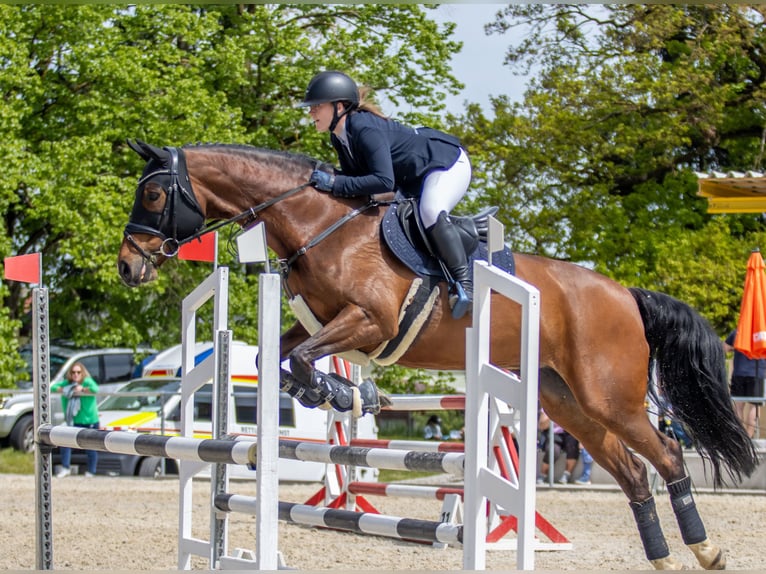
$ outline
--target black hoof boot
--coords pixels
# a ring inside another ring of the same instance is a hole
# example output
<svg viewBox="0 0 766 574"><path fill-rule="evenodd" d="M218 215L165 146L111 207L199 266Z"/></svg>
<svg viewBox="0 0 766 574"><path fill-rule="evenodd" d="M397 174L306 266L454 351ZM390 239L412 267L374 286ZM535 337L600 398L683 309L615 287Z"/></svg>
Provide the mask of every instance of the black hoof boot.
<svg viewBox="0 0 766 574"><path fill-rule="evenodd" d="M335 373L327 374L315 371L315 381L319 381L320 389L326 389L327 395L327 400L334 409L340 412L346 412L350 410L356 419L366 414L378 414L382 407L390 404L388 397L380 392L374 382L370 379L365 379L358 387L354 385L347 379Z"/></svg>
<svg viewBox="0 0 766 574"><path fill-rule="evenodd" d="M380 413L382 403L390 403L389 399L382 400L383 398L375 383L370 379L366 379L358 386L359 391L361 416L365 414L371 414L376 415Z"/></svg>
<svg viewBox="0 0 766 574"><path fill-rule="evenodd" d="M309 408L314 408L318 407L326 402L325 398L321 395L317 389L311 389L302 384L288 371L281 369L281 378L280 390L287 393L298 401L303 406Z"/></svg>
<svg viewBox="0 0 766 574"><path fill-rule="evenodd" d="M353 410L355 399L354 395L355 387L346 379L334 373L323 373L319 371L314 371L313 382L317 385L316 389L333 408L340 412L345 412Z"/></svg>

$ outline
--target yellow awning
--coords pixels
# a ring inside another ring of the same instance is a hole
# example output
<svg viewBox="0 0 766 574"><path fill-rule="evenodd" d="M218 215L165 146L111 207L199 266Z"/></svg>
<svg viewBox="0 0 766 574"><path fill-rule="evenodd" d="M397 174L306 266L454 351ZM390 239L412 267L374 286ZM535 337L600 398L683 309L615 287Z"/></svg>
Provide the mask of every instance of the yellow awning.
<svg viewBox="0 0 766 574"><path fill-rule="evenodd" d="M766 212L766 175L756 172L740 173L736 172L724 173L714 172L710 174L698 173L698 195L708 198L708 213L757 213Z"/></svg>

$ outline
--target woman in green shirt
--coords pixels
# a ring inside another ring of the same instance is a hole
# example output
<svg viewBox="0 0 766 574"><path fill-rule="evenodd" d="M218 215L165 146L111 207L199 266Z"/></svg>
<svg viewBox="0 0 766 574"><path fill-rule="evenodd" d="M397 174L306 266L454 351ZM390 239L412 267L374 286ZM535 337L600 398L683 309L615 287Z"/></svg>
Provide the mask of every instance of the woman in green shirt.
<svg viewBox="0 0 766 574"><path fill-rule="evenodd" d="M81 362L76 362L71 366L66 378L51 385L51 392L62 392L62 408L65 414L67 425L84 428L99 428L99 420L96 396L99 386ZM71 448L60 446L62 466L56 476L61 477L68 476L71 472ZM86 450L87 460L87 470L84 476L95 476L98 458L98 451Z"/></svg>

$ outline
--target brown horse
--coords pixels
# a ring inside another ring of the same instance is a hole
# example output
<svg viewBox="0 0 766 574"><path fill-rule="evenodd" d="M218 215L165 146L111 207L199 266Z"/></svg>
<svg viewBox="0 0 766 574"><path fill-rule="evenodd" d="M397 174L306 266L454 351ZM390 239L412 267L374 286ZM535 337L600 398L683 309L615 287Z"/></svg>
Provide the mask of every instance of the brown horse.
<svg viewBox="0 0 766 574"><path fill-rule="evenodd" d="M723 484L722 469L736 480L752 473L757 463L757 454L733 411L728 390L722 344L707 322L687 305L660 293L623 287L610 279L576 265L529 255L515 255L516 275L540 290L540 402L547 413L571 433L616 480L627 496L648 558L657 569L678 569L682 564L671 555L658 520L645 466L636 453L648 460L665 480L683 539L704 568L721 569L726 565L722 551L708 538L694 502L679 443L661 433L650 423L645 403L650 372L656 366L660 389L676 416L687 426L699 452L710 463L716 484ZM119 254L118 270L125 283L133 287L156 278L158 267L176 252L178 244L198 235L207 219L250 225L256 218L266 223L267 242L281 260L287 293L301 296L317 321L313 332L297 322L281 339L281 355L290 359L292 374L283 380L283 386L310 406L329 400L337 407L349 408L344 386L313 371L314 359L355 349L368 355L398 335L400 313L416 275L396 258L381 239L381 220L389 204L367 203L365 199L337 199L306 184L317 163L306 157L244 146L200 145L161 149L139 142L130 146L147 161ZM464 369L465 342L464 329L472 323L470 315L456 321L450 316L445 285L418 334L397 360L400 365L437 369ZM491 356L493 364L510 369L519 368L519 306L501 297L493 303ZM364 395L361 402L373 412L372 397Z"/></svg>

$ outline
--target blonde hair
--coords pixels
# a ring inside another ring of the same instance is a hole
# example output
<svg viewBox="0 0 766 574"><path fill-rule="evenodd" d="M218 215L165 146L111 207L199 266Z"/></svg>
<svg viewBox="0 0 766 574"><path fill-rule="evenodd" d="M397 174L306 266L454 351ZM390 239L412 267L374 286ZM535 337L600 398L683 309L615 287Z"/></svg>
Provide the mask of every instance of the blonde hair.
<svg viewBox="0 0 766 574"><path fill-rule="evenodd" d="M67 373L67 379L71 380L70 378L72 373L72 369L79 367L83 376L83 380L92 376L82 362L75 362L70 368Z"/></svg>
<svg viewBox="0 0 766 574"><path fill-rule="evenodd" d="M375 100L373 94L373 90L367 86L359 86L359 103L357 107L358 110L372 113L377 116L385 119L389 118L382 111L380 107Z"/></svg>

